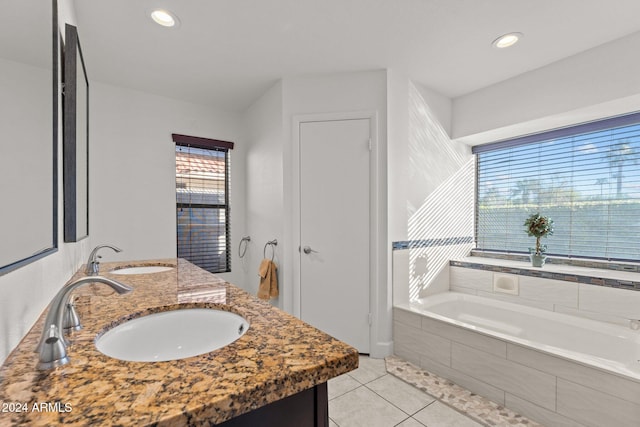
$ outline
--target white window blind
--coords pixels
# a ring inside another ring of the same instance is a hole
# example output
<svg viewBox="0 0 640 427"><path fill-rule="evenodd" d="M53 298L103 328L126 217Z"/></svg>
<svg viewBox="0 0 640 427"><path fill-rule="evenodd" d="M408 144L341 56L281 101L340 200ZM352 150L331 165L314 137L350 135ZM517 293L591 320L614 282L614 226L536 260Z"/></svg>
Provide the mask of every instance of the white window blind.
<svg viewBox="0 0 640 427"><path fill-rule="evenodd" d="M527 236L523 223L530 214L538 212L554 219L555 233L542 241L548 246L547 254L574 257L600 258L614 260L640 260L640 113L627 115L482 146L476 146L473 151L477 154L476 221L476 247L483 250L527 253L534 244L534 238Z"/></svg>
<svg viewBox="0 0 640 427"><path fill-rule="evenodd" d="M229 208L229 154L228 149L221 147L202 148L202 144L183 143L176 143L176 199L177 221L177 257L184 258L208 271L216 273L231 271Z"/></svg>

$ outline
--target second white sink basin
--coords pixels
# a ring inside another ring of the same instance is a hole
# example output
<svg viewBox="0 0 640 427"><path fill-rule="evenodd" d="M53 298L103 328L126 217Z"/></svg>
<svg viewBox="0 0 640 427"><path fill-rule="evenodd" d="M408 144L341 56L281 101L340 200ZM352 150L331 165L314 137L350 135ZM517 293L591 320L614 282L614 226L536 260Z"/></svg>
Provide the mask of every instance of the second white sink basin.
<svg viewBox="0 0 640 427"><path fill-rule="evenodd" d="M109 271L109 273L114 274L126 275L141 274L149 274L163 272L175 269L169 266L141 266L139 267L131 267L115 269Z"/></svg>
<svg viewBox="0 0 640 427"><path fill-rule="evenodd" d="M249 329L249 324L242 316L226 311L207 308L189 308L155 313L130 320L109 330L96 340L96 348L105 355L121 360L145 362L155 362L182 359L207 353L228 345L240 338Z"/></svg>

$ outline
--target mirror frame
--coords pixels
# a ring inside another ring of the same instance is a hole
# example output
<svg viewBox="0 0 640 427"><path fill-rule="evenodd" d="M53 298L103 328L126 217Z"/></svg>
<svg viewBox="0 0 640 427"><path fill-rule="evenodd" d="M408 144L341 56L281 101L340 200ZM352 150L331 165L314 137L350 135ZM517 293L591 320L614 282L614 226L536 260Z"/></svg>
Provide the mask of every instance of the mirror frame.
<svg viewBox="0 0 640 427"><path fill-rule="evenodd" d="M32 255L0 267L0 276L17 269L58 251L58 142L58 118L59 88L58 84L59 72L59 36L58 15L57 0L51 0L52 36L52 60L52 147L52 234L51 247L42 249Z"/></svg>
<svg viewBox="0 0 640 427"><path fill-rule="evenodd" d="M76 242L89 236L89 85L84 61L76 27L66 23L65 28L64 70L64 90L63 103L64 107L63 176L64 198L64 242ZM86 187L85 205L86 215L83 219L78 217L78 189L77 185L79 180L85 180ZM86 85L86 117L80 120L78 116L78 102L83 101L77 99L79 85ZM86 176L79 176L76 163L78 152L82 147L86 147ZM77 126L84 122L86 126L86 141L77 141L77 135L79 134ZM78 235L78 221L86 221L86 235ZM79 77L77 71L81 65L83 75Z"/></svg>

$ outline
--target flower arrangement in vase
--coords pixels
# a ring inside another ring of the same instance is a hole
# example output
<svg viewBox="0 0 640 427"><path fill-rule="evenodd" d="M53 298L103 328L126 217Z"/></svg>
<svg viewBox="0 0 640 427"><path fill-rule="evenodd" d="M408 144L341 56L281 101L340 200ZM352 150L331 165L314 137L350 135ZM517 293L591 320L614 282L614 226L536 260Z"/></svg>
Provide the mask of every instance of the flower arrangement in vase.
<svg viewBox="0 0 640 427"><path fill-rule="evenodd" d="M542 215L538 212L529 216L524 223L528 236L536 237L536 243L535 248L530 248L530 257L533 267L541 267L544 265L546 258L545 251L546 253L546 245L541 245L541 238L551 235L554 233L553 222L551 218Z"/></svg>

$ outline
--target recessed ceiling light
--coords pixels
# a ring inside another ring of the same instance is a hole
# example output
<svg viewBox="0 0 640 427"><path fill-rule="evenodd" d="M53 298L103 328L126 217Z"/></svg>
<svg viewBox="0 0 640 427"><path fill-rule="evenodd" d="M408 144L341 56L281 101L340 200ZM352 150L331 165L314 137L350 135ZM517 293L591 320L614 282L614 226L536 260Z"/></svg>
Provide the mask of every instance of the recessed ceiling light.
<svg viewBox="0 0 640 427"><path fill-rule="evenodd" d="M154 22L162 26L167 27L175 27L179 25L179 21L176 15L166 10L159 9L151 11L150 15Z"/></svg>
<svg viewBox="0 0 640 427"><path fill-rule="evenodd" d="M505 48L512 46L518 42L523 36L523 34L518 32L514 32L506 34L499 37L492 42L493 46L500 49Z"/></svg>

